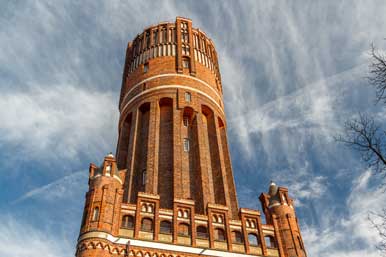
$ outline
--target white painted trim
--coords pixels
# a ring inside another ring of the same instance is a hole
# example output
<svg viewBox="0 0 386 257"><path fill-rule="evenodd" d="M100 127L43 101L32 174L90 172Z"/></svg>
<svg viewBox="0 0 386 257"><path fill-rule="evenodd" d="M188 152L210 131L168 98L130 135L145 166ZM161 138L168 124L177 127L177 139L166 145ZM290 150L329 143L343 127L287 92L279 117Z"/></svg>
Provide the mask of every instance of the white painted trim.
<svg viewBox="0 0 386 257"><path fill-rule="evenodd" d="M99 238L106 239L113 243L124 245L129 241L131 246L150 248L169 251L174 251L178 252L194 254L198 254L204 256L227 257L244 257L257 256L255 255L243 254L231 252L227 252L216 250L201 248L178 245L162 243L151 241L146 241L135 239L131 239L125 238L115 237L105 232L89 232L82 235L78 240L78 244L83 240L90 238ZM262 257L259 254L258 257Z"/></svg>
<svg viewBox="0 0 386 257"><path fill-rule="evenodd" d="M210 89L218 96L222 103L224 103L223 102L222 98L214 88L204 81L199 79L198 78L187 75L174 73L169 73L167 74L163 74L150 77L143 80L134 85L126 94L123 99L122 103L123 103L132 91L143 83L150 81L157 78L174 76L188 78L196 81L199 82L204 85Z"/></svg>
<svg viewBox="0 0 386 257"><path fill-rule="evenodd" d="M163 85L159 86L145 90L135 96L128 102L126 104L121 110L121 112L130 104L139 97L150 92L152 92L161 89L176 88L180 88L196 92L201 94L205 96L210 100L217 106L218 106L223 115L225 115L225 114L221 106L211 97L205 93L199 90L189 86L175 85Z"/></svg>
<svg viewBox="0 0 386 257"><path fill-rule="evenodd" d="M112 176L108 173L106 173L105 176L114 178L119 181L120 184L123 184L122 181L118 176L114 175ZM92 180L98 177L102 176L104 175L98 174L90 178Z"/></svg>

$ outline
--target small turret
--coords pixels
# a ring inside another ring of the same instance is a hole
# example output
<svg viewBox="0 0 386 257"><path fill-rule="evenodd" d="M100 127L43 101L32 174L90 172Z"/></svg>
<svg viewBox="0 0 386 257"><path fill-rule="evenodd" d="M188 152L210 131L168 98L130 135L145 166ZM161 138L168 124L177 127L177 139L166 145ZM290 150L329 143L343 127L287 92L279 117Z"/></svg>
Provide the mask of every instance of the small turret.
<svg viewBox="0 0 386 257"><path fill-rule="evenodd" d="M271 182L267 193L262 193L259 198L260 199L267 223L274 226L276 231L280 231L280 235L278 236L278 240L281 240L282 249L278 249L285 252L285 256L292 257L306 257L306 253L304 249L303 241L301 236L297 218L296 215L293 204L293 199L288 196L288 189L283 187L279 187L273 182Z"/></svg>
<svg viewBox="0 0 386 257"><path fill-rule="evenodd" d="M124 171L120 172L119 173L114 155L111 153L105 157L101 166L99 167L92 163L90 164L89 171L89 190L86 194L86 200L81 227L81 234L88 231L95 230L102 230L110 233L114 235L118 235L118 229L120 208L122 200L123 191Z"/></svg>

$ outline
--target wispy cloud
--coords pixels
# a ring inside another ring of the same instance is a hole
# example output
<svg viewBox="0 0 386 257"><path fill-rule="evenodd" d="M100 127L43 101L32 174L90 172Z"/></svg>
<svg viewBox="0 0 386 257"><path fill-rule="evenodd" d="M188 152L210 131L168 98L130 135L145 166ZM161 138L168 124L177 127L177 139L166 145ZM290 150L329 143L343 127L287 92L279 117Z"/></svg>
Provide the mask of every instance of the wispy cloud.
<svg viewBox="0 0 386 257"><path fill-rule="evenodd" d="M265 188L264 181L271 179L290 187L290 194L296 197L302 218L309 256L371 256L375 254L369 240L373 235L354 197L368 200L378 193L370 188L364 176L357 179L362 170L359 163L349 151L344 151L332 142L332 136L342 121L357 110L371 109L372 97L362 82L366 72L367 50L373 40L379 48L385 46L384 36L378 30L386 26L386 6L383 1L320 1L294 3L286 1L126 1L51 2L42 0L25 2L11 1L2 4L0 12L0 86L3 94L0 100L0 138L2 163L25 161L33 177L44 163L57 168L62 175L65 169L79 170L79 159L89 158L97 161L104 152L115 149L118 116L117 103L126 43L145 27L163 20L174 20L175 16L189 17L214 40L219 54L228 120L229 137L232 153L240 158L234 158L236 180L243 181L243 173L248 174L248 184L238 190L241 202L257 202L258 188ZM46 256L52 256L44 242L42 233L19 221L2 219L3 232L10 232L8 237L3 240L10 245L26 241L29 248L46 250ZM17 203L40 199L51 204L69 194L62 191L69 185L77 185L83 178L80 172L28 191ZM337 245L362 239L365 235L365 251L353 243L343 250L338 250ZM3 256L27 256L20 248L16 253L0 252ZM25 231L24 226L30 229L34 239L29 241L21 231ZM319 214L317 223L306 210L311 208ZM355 222L359 224L356 231L350 228ZM52 176L41 180L52 181ZM28 256L35 256L34 250ZM380 118L384 113L378 112Z"/></svg>
<svg viewBox="0 0 386 257"><path fill-rule="evenodd" d="M50 183L34 189L27 192L13 202L14 204L19 203L28 199L34 199L48 201L60 201L66 198L70 199L78 196L86 190L87 184L88 172L85 170L81 171L75 172L70 175L65 176L57 180Z"/></svg>
<svg viewBox="0 0 386 257"><path fill-rule="evenodd" d="M308 226L303 223L303 237L309 247L310 256L379 256L379 253L375 246L380 239L378 233L367 218L370 211L376 212L380 212L384 205L383 204L386 200L386 196L380 187L374 186L371 181L375 179L371 170L366 170L353 182L350 194L343 209L347 210L347 214L343 217L335 212L334 208L323 211L324 223L321 227Z"/></svg>
<svg viewBox="0 0 386 257"><path fill-rule="evenodd" d="M50 88L42 88L36 85L27 90L5 91L0 100L0 115L2 119L0 126L0 142L14 148L18 152L13 154L13 158L29 159L51 161L59 158L63 160L73 158L77 159L77 154L86 150L90 156L98 157L99 149L113 148L116 136L117 108L111 92L92 92L86 89L66 84L54 85Z"/></svg>
<svg viewBox="0 0 386 257"><path fill-rule="evenodd" d="M68 257L73 256L74 250L73 246L66 241L56 235L35 228L29 224L24 222L21 222L9 216L2 216L0 218L0 239L3 245L0 249L0 255L10 257L39 257L43 255L47 257Z"/></svg>

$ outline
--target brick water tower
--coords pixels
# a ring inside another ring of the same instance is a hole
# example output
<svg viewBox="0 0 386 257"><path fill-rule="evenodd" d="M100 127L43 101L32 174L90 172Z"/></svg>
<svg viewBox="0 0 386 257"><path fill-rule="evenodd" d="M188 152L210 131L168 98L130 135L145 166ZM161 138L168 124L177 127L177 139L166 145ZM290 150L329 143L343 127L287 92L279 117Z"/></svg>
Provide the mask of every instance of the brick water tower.
<svg viewBox="0 0 386 257"><path fill-rule="evenodd" d="M161 23L147 28L128 44L119 104L120 116L118 127L119 135L116 156L110 154L106 156L101 166L90 164L89 185L76 253L76 257L133 256L151 257L216 256L261 256L302 257L306 256L292 200L288 195L287 189L279 187L272 183L267 194L262 194L260 198L267 223L262 224L260 211L238 207L236 192L228 146L222 87L217 55L214 44L203 31L192 27L191 19L177 17L175 22Z"/></svg>

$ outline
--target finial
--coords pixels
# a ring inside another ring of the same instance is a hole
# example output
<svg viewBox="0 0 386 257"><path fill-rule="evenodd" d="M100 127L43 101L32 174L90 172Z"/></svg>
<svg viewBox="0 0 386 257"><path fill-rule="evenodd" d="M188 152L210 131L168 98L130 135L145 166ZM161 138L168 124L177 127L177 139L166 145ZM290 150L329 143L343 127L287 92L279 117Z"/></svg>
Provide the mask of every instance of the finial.
<svg viewBox="0 0 386 257"><path fill-rule="evenodd" d="M106 156L109 157L114 158L114 154L113 156L112 152L108 152L110 153Z"/></svg>

